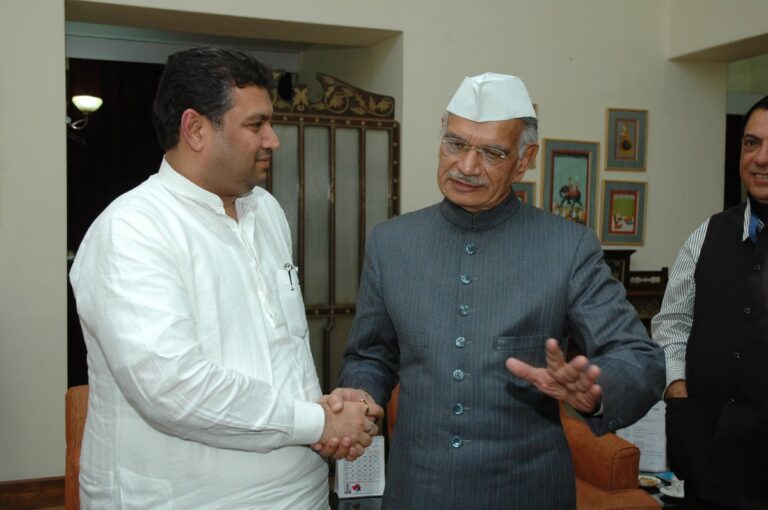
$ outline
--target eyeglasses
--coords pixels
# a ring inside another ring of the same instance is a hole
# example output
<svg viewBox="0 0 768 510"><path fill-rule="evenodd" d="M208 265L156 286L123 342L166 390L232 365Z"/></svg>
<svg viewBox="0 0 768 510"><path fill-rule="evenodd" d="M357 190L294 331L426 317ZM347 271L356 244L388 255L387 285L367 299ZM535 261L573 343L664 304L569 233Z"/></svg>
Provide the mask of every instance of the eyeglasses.
<svg viewBox="0 0 768 510"><path fill-rule="evenodd" d="M501 149L487 146L474 146L461 139L450 136L444 136L441 141L445 155L463 157L467 154L469 150L473 150L479 154L486 163L493 165L498 164L510 158L510 154Z"/></svg>

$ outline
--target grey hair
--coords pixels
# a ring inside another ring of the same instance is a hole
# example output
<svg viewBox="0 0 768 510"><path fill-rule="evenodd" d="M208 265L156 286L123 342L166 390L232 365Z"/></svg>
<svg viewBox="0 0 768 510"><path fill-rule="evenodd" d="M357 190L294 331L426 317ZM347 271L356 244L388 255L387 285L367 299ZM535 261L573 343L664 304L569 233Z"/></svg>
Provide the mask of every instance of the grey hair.
<svg viewBox="0 0 768 510"><path fill-rule="evenodd" d="M518 140L518 158L522 159L525 154L526 149L531 145L536 145L538 142L538 122L536 118L532 117L524 117L519 119L525 124ZM447 124L448 116L450 112L445 111L442 118L442 125L440 133L440 139L444 135Z"/></svg>
<svg viewBox="0 0 768 510"><path fill-rule="evenodd" d="M532 117L526 117L521 119L525 124L525 125L518 140L518 157L522 159L528 146L538 144L538 123L536 118Z"/></svg>

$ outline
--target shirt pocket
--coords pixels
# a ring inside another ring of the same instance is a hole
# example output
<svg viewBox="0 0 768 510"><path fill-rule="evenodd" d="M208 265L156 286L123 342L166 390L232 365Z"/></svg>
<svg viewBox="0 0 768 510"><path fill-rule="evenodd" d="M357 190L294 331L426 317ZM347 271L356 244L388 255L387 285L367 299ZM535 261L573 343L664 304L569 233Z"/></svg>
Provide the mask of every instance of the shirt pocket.
<svg viewBox="0 0 768 510"><path fill-rule="evenodd" d="M504 357L513 357L523 362L535 367L543 367L546 363L546 359L545 344L548 337L543 335L536 335L534 336L517 336L513 337L501 336L493 338L493 349L504 354Z"/></svg>
<svg viewBox="0 0 768 510"><path fill-rule="evenodd" d="M279 301L286 323L289 334L293 336L302 337L306 335L308 328L305 309L298 276L298 271L296 267L287 263L284 268L277 270L277 278L276 278Z"/></svg>

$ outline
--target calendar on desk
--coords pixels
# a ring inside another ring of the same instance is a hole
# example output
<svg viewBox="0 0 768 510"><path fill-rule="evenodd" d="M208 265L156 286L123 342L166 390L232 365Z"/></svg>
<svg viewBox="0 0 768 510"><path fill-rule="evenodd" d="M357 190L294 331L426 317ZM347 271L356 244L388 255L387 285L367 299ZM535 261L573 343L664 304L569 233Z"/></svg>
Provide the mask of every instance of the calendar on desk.
<svg viewBox="0 0 768 510"><path fill-rule="evenodd" d="M375 436L372 443L365 451L363 455L354 461L338 460L336 464L335 486L334 490L340 498L368 497L383 496L385 484L384 436Z"/></svg>

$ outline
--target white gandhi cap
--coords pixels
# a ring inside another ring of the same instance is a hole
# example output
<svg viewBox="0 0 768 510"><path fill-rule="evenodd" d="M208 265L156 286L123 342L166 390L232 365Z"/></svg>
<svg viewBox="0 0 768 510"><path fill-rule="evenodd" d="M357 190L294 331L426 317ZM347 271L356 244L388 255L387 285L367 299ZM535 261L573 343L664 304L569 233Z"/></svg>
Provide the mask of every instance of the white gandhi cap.
<svg viewBox="0 0 768 510"><path fill-rule="evenodd" d="M534 109L525 86L521 79L515 76L492 73L487 73L471 77L466 77L448 105L447 111L451 113L475 122L500 121L526 117L536 118Z"/></svg>

